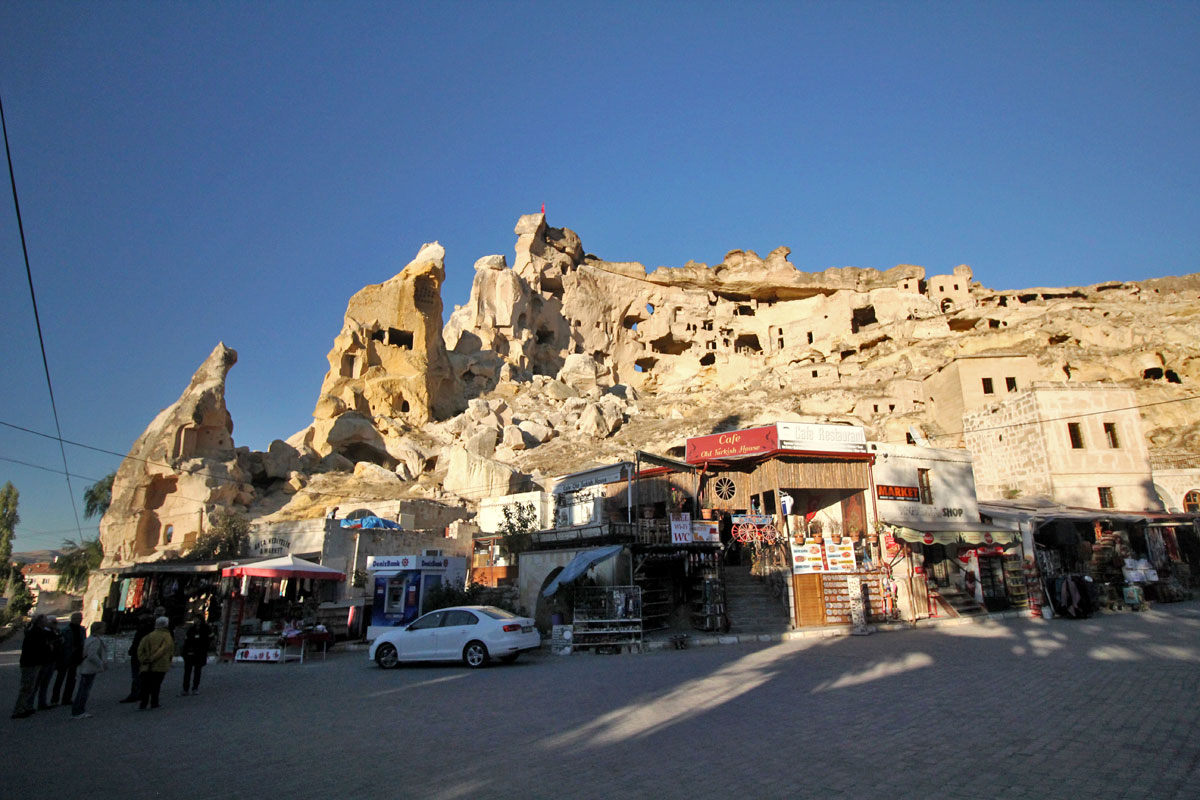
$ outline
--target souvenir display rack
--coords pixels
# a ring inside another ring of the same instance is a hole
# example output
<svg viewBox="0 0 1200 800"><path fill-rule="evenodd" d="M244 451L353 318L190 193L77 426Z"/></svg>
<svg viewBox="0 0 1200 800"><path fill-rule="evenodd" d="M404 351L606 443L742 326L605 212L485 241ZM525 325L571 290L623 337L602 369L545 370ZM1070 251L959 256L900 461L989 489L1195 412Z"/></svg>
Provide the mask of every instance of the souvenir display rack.
<svg viewBox="0 0 1200 800"><path fill-rule="evenodd" d="M704 631L725 631L729 629L724 581L721 572L720 550L713 549L708 551L696 551L688 553L685 562L685 573L688 579L688 599L691 605L691 623L694 628Z"/></svg>
<svg viewBox="0 0 1200 800"><path fill-rule="evenodd" d="M619 652L624 649L640 650L643 636L643 605L642 588L638 586L611 586L607 587L582 587L575 590L574 608L573 649L579 650L593 648L599 651Z"/></svg>

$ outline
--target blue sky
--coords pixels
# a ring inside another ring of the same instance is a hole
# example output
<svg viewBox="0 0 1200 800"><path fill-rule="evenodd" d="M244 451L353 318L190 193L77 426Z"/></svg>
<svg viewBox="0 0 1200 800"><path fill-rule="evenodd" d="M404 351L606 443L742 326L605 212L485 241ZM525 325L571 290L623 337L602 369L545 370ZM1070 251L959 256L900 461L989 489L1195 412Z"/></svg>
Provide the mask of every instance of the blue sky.
<svg viewBox="0 0 1200 800"><path fill-rule="evenodd" d="M280 3L9 3L0 6L0 84L38 301L64 438L123 454L157 411L175 400L200 362L219 340L240 352L226 391L237 444L261 449L307 425L349 296L396 273L427 240L447 248L446 306L466 301L477 257L512 252L515 219L546 204L550 225L572 227L592 254L654 266L719 261L728 250L789 248L798 268L924 266L934 274L967 262L984 285L996 288L1087 284L1200 271L1200 3ZM4 381L0 381L0 422L50 433L54 430L12 205L5 190L0 212ZM76 526L63 476L18 463L62 470L57 444L0 425L0 476L22 492L17 550L58 545ZM117 466L119 458L67 447L76 493Z"/></svg>

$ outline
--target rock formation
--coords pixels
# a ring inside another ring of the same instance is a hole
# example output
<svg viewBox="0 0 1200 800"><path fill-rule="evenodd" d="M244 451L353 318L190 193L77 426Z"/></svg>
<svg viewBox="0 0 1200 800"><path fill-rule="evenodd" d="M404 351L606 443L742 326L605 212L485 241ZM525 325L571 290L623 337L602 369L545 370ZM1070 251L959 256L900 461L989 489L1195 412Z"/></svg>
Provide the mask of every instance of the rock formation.
<svg viewBox="0 0 1200 800"><path fill-rule="evenodd" d="M151 560L189 547L207 527L209 515L218 508L250 503L254 494L248 475L239 464L232 436L233 424L225 404L225 380L229 369L237 362L237 352L219 343L195 372L188 387L174 404L160 412L136 441L116 472L111 505L101 522L100 539L105 555L105 566L137 560Z"/></svg>
<svg viewBox="0 0 1200 800"><path fill-rule="evenodd" d="M900 265L884 271L850 267L807 273L794 267L784 246L763 257L734 249L715 267L697 263L646 270L641 264L609 262L585 253L578 235L535 214L519 218L513 266L500 254L478 259L470 298L442 323L443 249L432 243L390 281L364 288L350 300L309 427L259 453L234 449L222 391L233 353L219 345L178 402L158 416L122 465L102 534L109 560L152 556L163 547L167 518L182 541L200 529L207 507L227 503L258 519L320 517L330 505L363 506L372 499L421 498L432 503L472 506L484 497L526 489L534 479L629 456L634 448L679 454L686 436L786 419L859 423L878 441L903 441L911 429L933 437L961 426L961 420L941 418L929 405L927 380L956 357L998 353L1024 354L1036 361L1035 380L1120 383L1136 390L1152 447L1195 452L1200 442L1195 409L1182 399L1200 379L1200 275L1072 288L996 292L979 285L966 265L932 277L920 266Z"/></svg>

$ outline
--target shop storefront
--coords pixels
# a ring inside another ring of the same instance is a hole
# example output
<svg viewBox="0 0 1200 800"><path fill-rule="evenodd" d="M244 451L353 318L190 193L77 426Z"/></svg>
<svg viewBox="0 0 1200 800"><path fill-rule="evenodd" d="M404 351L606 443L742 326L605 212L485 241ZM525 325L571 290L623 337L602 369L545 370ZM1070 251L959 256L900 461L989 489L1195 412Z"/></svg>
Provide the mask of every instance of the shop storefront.
<svg viewBox="0 0 1200 800"><path fill-rule="evenodd" d="M318 605L345 577L343 572L288 555L229 565L221 571L225 599L220 632L220 657L226 660L260 662L278 662L286 659L289 646L296 648L301 661L310 645L319 645L324 649L332 640L331 633L316 621Z"/></svg>
<svg viewBox="0 0 1200 800"><path fill-rule="evenodd" d="M139 617L162 607L173 625L180 625L196 614L203 614L207 619L215 620L220 612L220 572L222 567L230 562L173 562L143 563L99 570L112 576L110 588L100 616L111 635L136 628Z"/></svg>
<svg viewBox="0 0 1200 800"><path fill-rule="evenodd" d="M868 450L862 427L804 423L779 423L756 428L688 439L687 462L700 467L700 505L719 517L726 564L749 565L753 575L762 579L770 592L785 596L793 627L855 624L862 624L885 615L892 597L880 559L879 543L872 524L874 512L869 495L873 456Z"/></svg>

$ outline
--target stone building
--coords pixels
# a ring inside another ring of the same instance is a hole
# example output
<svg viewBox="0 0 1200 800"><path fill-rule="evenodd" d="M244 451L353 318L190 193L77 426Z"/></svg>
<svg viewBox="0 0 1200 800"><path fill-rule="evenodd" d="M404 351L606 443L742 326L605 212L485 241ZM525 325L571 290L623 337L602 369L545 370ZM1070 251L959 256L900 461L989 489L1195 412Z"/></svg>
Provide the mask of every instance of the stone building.
<svg viewBox="0 0 1200 800"><path fill-rule="evenodd" d="M1066 505L1093 508L1110 508L1134 511L1163 511L1163 506L1154 490L1149 455L1133 390L1111 385L1069 385L1062 383L1036 383L990 405L964 414L964 441L975 457L977 491L981 499L1002 499L1006 497L1042 495Z"/></svg>
<svg viewBox="0 0 1200 800"><path fill-rule="evenodd" d="M962 447L961 423L964 413L978 409L1027 387L1036 380L1044 379L1034 356L1014 353L996 353L956 357L924 379L926 406L930 419L935 420L946 434L935 443L942 447Z"/></svg>

